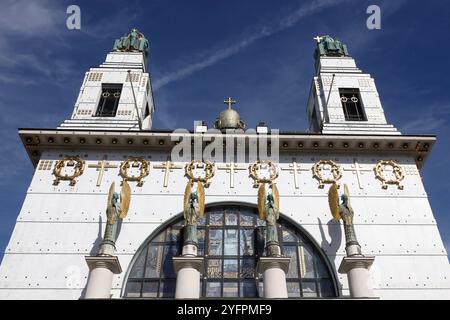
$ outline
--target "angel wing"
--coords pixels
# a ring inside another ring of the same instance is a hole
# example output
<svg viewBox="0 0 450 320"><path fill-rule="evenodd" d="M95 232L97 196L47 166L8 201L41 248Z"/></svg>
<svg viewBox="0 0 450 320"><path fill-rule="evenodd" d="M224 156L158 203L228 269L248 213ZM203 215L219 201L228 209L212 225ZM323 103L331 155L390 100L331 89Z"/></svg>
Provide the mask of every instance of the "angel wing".
<svg viewBox="0 0 450 320"><path fill-rule="evenodd" d="M188 214L190 210L190 205L189 200L191 192L191 186L192 188L191 181L189 181L186 186L184 196L184 200L183 204L184 214L185 220Z"/></svg>
<svg viewBox="0 0 450 320"><path fill-rule="evenodd" d="M344 184L344 194L346 195L347 199L347 206L350 210L351 209L350 196L349 190L347 184Z"/></svg>
<svg viewBox="0 0 450 320"><path fill-rule="evenodd" d="M271 188L272 188L272 192L274 200L274 206L275 216L278 221L279 215L279 193L278 189L276 185L276 183L272 183Z"/></svg>
<svg viewBox="0 0 450 320"><path fill-rule="evenodd" d="M204 214L205 206L205 193L203 183L200 181L198 181L197 184L197 191L199 210L199 217L202 218Z"/></svg>
<svg viewBox="0 0 450 320"><path fill-rule="evenodd" d="M122 185L120 196L120 201L121 201L120 205L121 209L119 216L120 219L124 219L127 215L129 209L131 197L131 189L129 185L126 180L125 180Z"/></svg>
<svg viewBox="0 0 450 320"><path fill-rule="evenodd" d="M265 184L263 183L261 183L259 188L258 191L258 210L261 221L265 219L265 203L266 199Z"/></svg>
<svg viewBox="0 0 450 320"><path fill-rule="evenodd" d="M340 219L339 206L339 197L337 189L337 184L333 183L329 190L328 195L328 199L330 210L332 215L335 220L339 220Z"/></svg>
<svg viewBox="0 0 450 320"><path fill-rule="evenodd" d="M107 208L106 212L107 218L107 223L110 224L110 225L115 223L114 210L112 203L112 200L115 189L115 183L113 182L110 186L108 195L107 204Z"/></svg>

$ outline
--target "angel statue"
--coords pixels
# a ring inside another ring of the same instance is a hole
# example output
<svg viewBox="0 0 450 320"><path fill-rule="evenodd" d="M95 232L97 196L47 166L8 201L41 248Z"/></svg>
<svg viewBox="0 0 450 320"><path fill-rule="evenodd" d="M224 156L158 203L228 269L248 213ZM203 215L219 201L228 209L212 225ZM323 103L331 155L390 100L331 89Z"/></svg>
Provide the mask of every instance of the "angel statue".
<svg viewBox="0 0 450 320"><path fill-rule="evenodd" d="M197 220L203 217L204 213L205 205L205 195L203 183L202 181L197 181L197 187L195 191L193 189L194 185L194 181L190 179L187 184L184 195L184 218L185 222L184 245L191 244L197 246Z"/></svg>
<svg viewBox="0 0 450 320"><path fill-rule="evenodd" d="M258 194L258 208L260 219L266 221L266 248L268 256L278 256L281 254L280 249L277 229L276 222L279 217L279 193L276 184L271 182L268 188L270 192L266 193L266 183L261 183L259 187Z"/></svg>
<svg viewBox="0 0 450 320"><path fill-rule="evenodd" d="M115 243L117 239L120 232L122 220L125 218L128 212L131 196L131 189L127 181L124 181L121 189L120 196L115 190L115 183L113 182L110 187L109 192L106 211L107 219L105 231L102 243L101 242L99 255L113 255L115 248Z"/></svg>
<svg viewBox="0 0 450 320"><path fill-rule="evenodd" d="M354 229L353 220L354 212L350 204L350 196L348 186L344 183L344 193L341 197L342 202L343 203L339 204L339 198L337 184L333 183L329 190L328 195L328 199L331 212L334 219L338 221L341 219L343 220L345 237L346 241L346 250L349 255L353 255L357 254L361 255L361 249L356 237L356 234Z"/></svg>

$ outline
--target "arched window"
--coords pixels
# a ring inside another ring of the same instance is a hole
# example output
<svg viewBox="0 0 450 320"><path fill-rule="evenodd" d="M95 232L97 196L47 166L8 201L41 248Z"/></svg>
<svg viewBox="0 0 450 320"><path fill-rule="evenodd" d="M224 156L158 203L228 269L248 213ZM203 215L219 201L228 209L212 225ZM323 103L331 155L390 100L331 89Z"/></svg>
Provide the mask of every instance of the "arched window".
<svg viewBox="0 0 450 320"><path fill-rule="evenodd" d="M258 257L264 254L264 228L265 222L259 219L256 208L233 205L222 205L207 208L204 217L198 224L199 255L205 258L206 271L201 277L201 285L202 297L263 297L262 275L256 271ZM180 255L182 246L181 230L183 226L183 221L181 216L177 221L163 229L153 237L149 238L134 258L128 276L123 297L136 298L174 298L176 275L173 269L172 257ZM287 285L289 297L295 298L306 297L336 297L337 291L332 272L324 256L303 232L281 217L278 223L282 254L291 258L289 270L287 274Z"/></svg>

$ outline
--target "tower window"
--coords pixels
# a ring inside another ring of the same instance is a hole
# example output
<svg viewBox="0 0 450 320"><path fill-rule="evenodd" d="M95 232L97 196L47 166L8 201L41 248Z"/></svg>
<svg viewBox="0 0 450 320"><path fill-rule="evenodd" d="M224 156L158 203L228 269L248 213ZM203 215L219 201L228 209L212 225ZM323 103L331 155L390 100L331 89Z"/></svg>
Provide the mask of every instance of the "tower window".
<svg viewBox="0 0 450 320"><path fill-rule="evenodd" d="M122 88L122 84L102 84L102 91L100 99L95 117L115 117L117 110L121 94Z"/></svg>
<svg viewBox="0 0 450 320"><path fill-rule="evenodd" d="M346 122L347 121L367 121L361 102L361 99L359 89L355 88L339 88L340 99L342 104Z"/></svg>
<svg viewBox="0 0 450 320"><path fill-rule="evenodd" d="M149 106L147 102L145 109L144 119L148 117L150 114Z"/></svg>

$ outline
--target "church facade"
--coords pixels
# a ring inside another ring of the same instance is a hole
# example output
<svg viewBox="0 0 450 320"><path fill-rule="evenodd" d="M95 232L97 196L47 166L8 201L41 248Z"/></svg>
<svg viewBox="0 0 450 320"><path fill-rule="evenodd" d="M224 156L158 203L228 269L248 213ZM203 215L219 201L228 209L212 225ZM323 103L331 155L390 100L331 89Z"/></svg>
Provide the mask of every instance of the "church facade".
<svg viewBox="0 0 450 320"><path fill-rule="evenodd" d="M19 129L19 134L35 170L12 235L0 266L0 299L179 298L293 298L450 299L450 265L419 173L436 140L435 136L403 135L386 120L373 77L358 68L345 44L328 36L316 37L315 69L306 110L310 126L306 133L278 131L262 123L249 129L234 108L231 97L224 101L228 105L212 126L198 120L192 130L161 131L152 129L152 120L156 115L147 61L149 45L143 34L134 29L117 40L104 63L86 72L72 115L56 129Z"/></svg>

